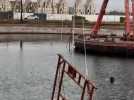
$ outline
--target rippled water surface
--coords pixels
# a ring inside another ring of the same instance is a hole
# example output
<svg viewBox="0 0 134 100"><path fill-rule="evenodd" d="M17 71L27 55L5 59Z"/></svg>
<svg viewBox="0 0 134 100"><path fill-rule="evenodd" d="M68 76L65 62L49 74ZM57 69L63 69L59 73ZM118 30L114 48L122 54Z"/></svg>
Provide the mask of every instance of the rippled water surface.
<svg viewBox="0 0 134 100"><path fill-rule="evenodd" d="M36 43L32 42L24 43L24 46L22 51L19 47L19 43L16 42L12 43L1 43L0 46L0 100L50 100L51 95L54 76L56 68L57 61L57 57L56 54L59 53L61 54L74 65L75 65L78 70L84 74L85 72L85 58L83 54L74 53L71 49L70 53L68 49L68 44L65 42L48 41L44 42L40 42ZM99 57L91 55L87 55L87 62L89 75L89 79L91 79L96 85L98 89L96 91L94 99L97 100L134 100L134 61L133 59L121 58ZM70 91L73 87L68 86L68 82L66 79L65 86L67 87L67 91L71 92L67 95L71 95L72 100L76 100L74 98L80 97L79 96L79 92ZM114 84L110 84L109 78L112 77L110 76L115 77L115 82ZM80 88L74 87L75 90Z"/></svg>

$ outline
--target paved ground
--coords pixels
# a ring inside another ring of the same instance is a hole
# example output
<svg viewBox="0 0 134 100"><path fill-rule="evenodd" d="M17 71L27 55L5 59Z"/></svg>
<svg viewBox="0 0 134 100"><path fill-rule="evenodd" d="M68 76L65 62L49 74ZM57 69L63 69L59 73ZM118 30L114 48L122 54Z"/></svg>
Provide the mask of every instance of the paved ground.
<svg viewBox="0 0 134 100"><path fill-rule="evenodd" d="M64 28L66 27L62 28L57 27L59 28L55 27L39 27L25 26L0 26L0 33L48 33L59 34L63 33L64 34L72 34L73 28ZM83 32L83 30L82 28L76 28L75 27L74 32L78 34L82 34ZM89 29L83 29L85 30L86 30L85 33L89 33Z"/></svg>
<svg viewBox="0 0 134 100"><path fill-rule="evenodd" d="M20 25L22 26L18 25L19 26L15 25L14 26L8 25L2 25L4 26L0 26L0 41L15 41L22 40L26 41L41 40L46 40L53 39L57 38L55 39L60 39L65 37L65 39L68 39L67 35L70 36L72 36L74 31L74 34L89 34L91 33L91 29L89 28L78 28L62 27L44 27L34 26L24 25L26 26ZM101 29L103 30L99 31L99 34L103 33L110 34L108 33L112 34L110 33L118 34L122 34L123 32L123 30L114 30L114 32L112 28L111 30L109 29Z"/></svg>

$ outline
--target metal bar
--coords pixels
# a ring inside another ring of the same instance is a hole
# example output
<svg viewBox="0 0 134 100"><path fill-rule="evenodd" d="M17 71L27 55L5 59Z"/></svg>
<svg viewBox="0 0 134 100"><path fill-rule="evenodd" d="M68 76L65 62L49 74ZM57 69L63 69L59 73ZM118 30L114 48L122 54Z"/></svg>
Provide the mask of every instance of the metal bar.
<svg viewBox="0 0 134 100"><path fill-rule="evenodd" d="M21 1L20 4L21 2L20 8L21 6L21 11L20 22L23 23L23 1L21 0Z"/></svg>
<svg viewBox="0 0 134 100"><path fill-rule="evenodd" d="M81 79L81 75L79 75L78 82L79 86L80 85Z"/></svg>
<svg viewBox="0 0 134 100"><path fill-rule="evenodd" d="M93 100L93 95L95 88L93 87L92 87L90 95L89 93L90 96L89 100Z"/></svg>
<svg viewBox="0 0 134 100"><path fill-rule="evenodd" d="M65 72L76 84L81 88L83 88L83 86L81 85L75 80L65 71Z"/></svg>
<svg viewBox="0 0 134 100"><path fill-rule="evenodd" d="M85 81L86 79L79 71L74 68L76 67L72 66L67 60L66 61L62 55L58 54L58 56L62 58L66 63L67 64L76 70L76 72L80 75L81 75L81 76ZM94 84L93 85L90 81L89 84L90 84L94 87L95 87Z"/></svg>
<svg viewBox="0 0 134 100"><path fill-rule="evenodd" d="M66 63L64 62L62 71L61 78L59 84L58 96L57 94L58 98L57 100L59 100L61 90L62 86L63 79L65 66L66 66Z"/></svg>
<svg viewBox="0 0 134 100"><path fill-rule="evenodd" d="M56 71L55 78L53 88L51 100L54 100L55 91L57 82L58 74L59 68L61 57L59 55L58 62Z"/></svg>
<svg viewBox="0 0 134 100"><path fill-rule="evenodd" d="M63 100L67 100L61 93L60 96L62 99Z"/></svg>
<svg viewBox="0 0 134 100"><path fill-rule="evenodd" d="M84 100L84 96L86 88L87 81L85 81L82 93L81 98L81 100Z"/></svg>

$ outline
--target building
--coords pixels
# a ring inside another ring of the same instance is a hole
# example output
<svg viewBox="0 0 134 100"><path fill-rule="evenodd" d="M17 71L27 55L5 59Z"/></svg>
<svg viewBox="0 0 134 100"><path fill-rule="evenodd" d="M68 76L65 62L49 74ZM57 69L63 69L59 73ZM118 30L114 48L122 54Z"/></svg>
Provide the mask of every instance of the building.
<svg viewBox="0 0 134 100"><path fill-rule="evenodd" d="M57 4L57 13L60 14L68 14L69 12L69 8L67 4L66 0L59 0L59 2Z"/></svg>
<svg viewBox="0 0 134 100"><path fill-rule="evenodd" d="M51 14L54 13L52 14L57 14L57 4L51 0L48 0L44 1L41 5L40 3L40 8L38 12Z"/></svg>
<svg viewBox="0 0 134 100"><path fill-rule="evenodd" d="M95 0L87 0L85 4L85 14L92 15L90 14L95 14L96 13Z"/></svg>
<svg viewBox="0 0 134 100"><path fill-rule="evenodd" d="M0 0L0 11L3 12L11 11L11 5L9 0Z"/></svg>
<svg viewBox="0 0 134 100"><path fill-rule="evenodd" d="M40 4L39 2L40 5L38 9L38 12L46 13L51 14L67 14L68 13L68 9L69 9L67 6L67 2L66 4L65 0L60 0L56 2L55 0L40 0Z"/></svg>
<svg viewBox="0 0 134 100"><path fill-rule="evenodd" d="M75 11L75 14L78 15L86 14L87 15L95 14L96 11L95 10L96 6L95 8L95 0L86 0L83 4L83 0L76 0L75 3L74 7Z"/></svg>
<svg viewBox="0 0 134 100"><path fill-rule="evenodd" d="M71 8L67 4L68 1L66 0L22 0L23 4L23 12L28 13L38 13L55 14L69 14L69 8ZM86 1L83 5L83 0L76 0L73 8L75 10L73 10L75 14L79 15L84 14L89 14L87 15L94 14L95 14L95 0L86 0ZM21 10L21 0L0 0L0 11L7 11L20 12Z"/></svg>

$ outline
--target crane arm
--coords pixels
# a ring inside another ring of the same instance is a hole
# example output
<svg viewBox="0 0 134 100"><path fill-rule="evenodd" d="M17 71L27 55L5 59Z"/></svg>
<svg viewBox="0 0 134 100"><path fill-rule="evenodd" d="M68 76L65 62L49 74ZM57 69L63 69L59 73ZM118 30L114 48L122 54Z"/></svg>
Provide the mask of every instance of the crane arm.
<svg viewBox="0 0 134 100"><path fill-rule="evenodd" d="M104 0L102 6L101 5L101 10L97 19L97 21L94 27L93 26L92 34L95 35L97 34L100 28L102 21L103 17L105 13L106 8L109 0Z"/></svg>
<svg viewBox="0 0 134 100"><path fill-rule="evenodd" d="M133 26L134 24L134 0L132 0L132 10L133 22ZM134 34L134 26L133 28L133 36Z"/></svg>
<svg viewBox="0 0 134 100"><path fill-rule="evenodd" d="M125 0L125 30L127 35L129 35L131 30L130 27L130 17L129 4L129 0Z"/></svg>

